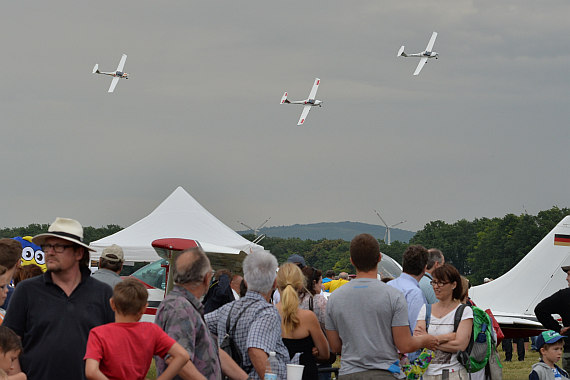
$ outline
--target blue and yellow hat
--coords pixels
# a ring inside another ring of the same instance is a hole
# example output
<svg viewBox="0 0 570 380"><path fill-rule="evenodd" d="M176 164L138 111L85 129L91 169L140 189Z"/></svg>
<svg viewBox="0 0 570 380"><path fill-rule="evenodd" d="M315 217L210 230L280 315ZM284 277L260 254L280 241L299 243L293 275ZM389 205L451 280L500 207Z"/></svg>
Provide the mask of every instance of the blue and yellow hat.
<svg viewBox="0 0 570 380"><path fill-rule="evenodd" d="M566 337L567 336L563 336L556 332L552 330L547 330L538 335L536 342L536 346L538 351L545 344L552 344Z"/></svg>

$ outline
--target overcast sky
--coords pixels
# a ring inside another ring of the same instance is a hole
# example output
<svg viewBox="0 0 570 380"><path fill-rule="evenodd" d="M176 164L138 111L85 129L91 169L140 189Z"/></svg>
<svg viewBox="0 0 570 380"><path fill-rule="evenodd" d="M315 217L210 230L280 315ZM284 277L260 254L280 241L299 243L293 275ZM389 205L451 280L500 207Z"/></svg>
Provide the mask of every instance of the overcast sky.
<svg viewBox="0 0 570 380"><path fill-rule="evenodd" d="M407 220L402 229L417 230L437 218L448 222L527 211L533 214L556 205L567 208L570 181L566 166L569 160L570 72L570 3L566 0L541 2L526 0L488 1L371 0L283 1L252 0L240 1L51 1L10 1L3 3L0 21L2 40L0 113L2 128L0 159L4 170L0 196L0 228L52 222L56 216L73 217L85 225L119 224L126 227L148 214L180 185L229 227L243 230L237 219L255 227L271 216L270 226L346 220L380 224L372 209L378 209L389 224ZM324 106L311 111L303 128L296 125L302 106L278 104L285 90L293 100L306 99L315 77L322 78L317 96ZM434 48L441 58L429 61L418 78L412 76L418 60L395 57L401 44L411 53L423 51L433 31L439 32ZM95 62L104 71L114 71L122 53L128 54L125 68L131 79L120 81L113 95L107 93L111 78L90 74Z"/></svg>

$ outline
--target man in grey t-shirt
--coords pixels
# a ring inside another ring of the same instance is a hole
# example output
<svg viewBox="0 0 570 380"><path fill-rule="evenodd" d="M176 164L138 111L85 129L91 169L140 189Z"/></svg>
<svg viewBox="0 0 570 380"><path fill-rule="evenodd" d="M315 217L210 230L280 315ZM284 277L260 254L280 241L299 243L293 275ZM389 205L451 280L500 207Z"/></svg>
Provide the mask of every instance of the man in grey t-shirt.
<svg viewBox="0 0 570 380"><path fill-rule="evenodd" d="M99 262L99 269L93 273L92 277L107 284L112 288L118 283L122 281L120 274L122 270L124 262L124 254L122 248L119 246L114 244L105 248L102 253Z"/></svg>
<svg viewBox="0 0 570 380"><path fill-rule="evenodd" d="M437 346L437 338L430 335L412 337L408 325L407 307L405 299L401 292L377 280L377 266L381 258L378 241L370 234L360 234L353 239L350 246L350 257L357 273L356 278L335 291L329 298L327 305L326 330L331 350L341 355L340 378L345 380L358 379L394 379L394 373L400 370L396 363L399 359L398 352L412 352L424 346L434 350ZM396 377L404 378L402 374Z"/></svg>

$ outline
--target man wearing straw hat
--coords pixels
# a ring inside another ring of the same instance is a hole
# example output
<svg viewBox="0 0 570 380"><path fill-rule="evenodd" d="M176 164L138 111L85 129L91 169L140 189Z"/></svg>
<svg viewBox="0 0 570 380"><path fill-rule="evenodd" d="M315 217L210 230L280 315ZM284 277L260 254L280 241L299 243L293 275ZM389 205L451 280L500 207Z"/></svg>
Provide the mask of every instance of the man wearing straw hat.
<svg viewBox="0 0 570 380"><path fill-rule="evenodd" d="M88 335L91 328L114 321L114 314L110 307L109 300L112 295L112 288L92 278L88 268L90 247L83 242L83 227L76 220L58 217L49 227L48 232L34 236L33 242L41 246L45 254L47 270L44 274L20 283L14 293L3 324L16 332L22 339L24 349L20 359L21 368L27 375L28 379L85 379L83 357L85 352Z"/></svg>

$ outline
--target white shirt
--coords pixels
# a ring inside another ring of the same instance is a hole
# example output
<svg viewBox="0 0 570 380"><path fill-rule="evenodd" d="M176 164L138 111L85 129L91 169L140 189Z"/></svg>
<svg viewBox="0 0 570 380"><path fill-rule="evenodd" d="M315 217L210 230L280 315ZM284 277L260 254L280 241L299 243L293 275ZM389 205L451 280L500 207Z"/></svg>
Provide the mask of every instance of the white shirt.
<svg viewBox="0 0 570 380"><path fill-rule="evenodd" d="M440 375L443 369L449 369L449 372L459 371L459 369L463 366L458 362L456 353L452 353L438 350L434 350L435 356L428 367L425 373L427 375ZM435 336L453 332L455 315L457 308L456 308L441 318L437 318L432 313L429 326L428 327L428 333ZM473 310L469 307L465 307L461 320L473 319ZM418 316L418 320L425 320L425 316L426 310L424 305L420 310Z"/></svg>

